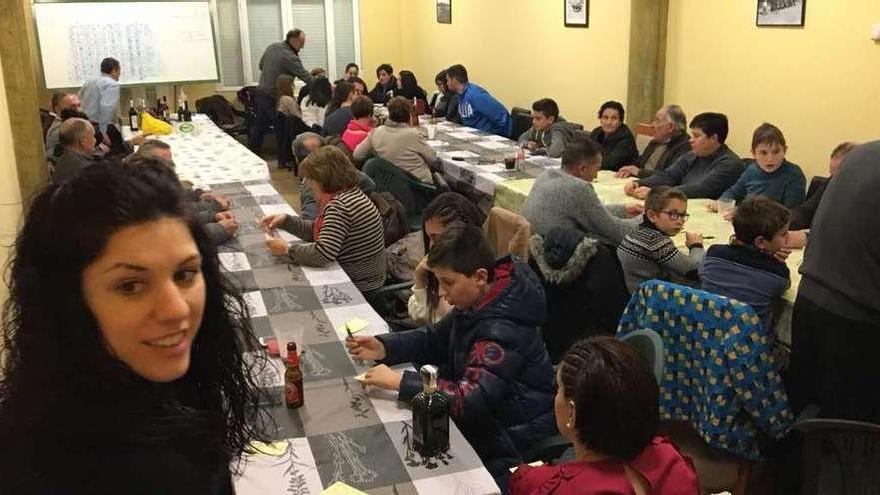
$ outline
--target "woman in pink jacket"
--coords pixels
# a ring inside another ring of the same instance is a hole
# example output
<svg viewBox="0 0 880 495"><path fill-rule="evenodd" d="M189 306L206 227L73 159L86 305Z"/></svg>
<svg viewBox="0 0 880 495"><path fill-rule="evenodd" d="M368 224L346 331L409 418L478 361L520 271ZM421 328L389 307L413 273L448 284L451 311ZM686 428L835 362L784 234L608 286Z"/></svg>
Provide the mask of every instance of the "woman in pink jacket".
<svg viewBox="0 0 880 495"><path fill-rule="evenodd" d="M576 460L555 465L535 467L522 464L511 477L509 486L511 495L553 494L558 495L633 495L695 495L699 493L697 476L690 462L667 439L655 436L659 421L658 404L659 389L654 377L641 356L627 344L605 336L580 341L571 347L558 368L555 407L557 425L561 435L573 443Z"/></svg>
<svg viewBox="0 0 880 495"><path fill-rule="evenodd" d="M346 129L342 134L341 139L352 152L368 135L374 126L373 115L373 104L371 98L364 96L358 96L351 105L351 110L353 117L349 122Z"/></svg>

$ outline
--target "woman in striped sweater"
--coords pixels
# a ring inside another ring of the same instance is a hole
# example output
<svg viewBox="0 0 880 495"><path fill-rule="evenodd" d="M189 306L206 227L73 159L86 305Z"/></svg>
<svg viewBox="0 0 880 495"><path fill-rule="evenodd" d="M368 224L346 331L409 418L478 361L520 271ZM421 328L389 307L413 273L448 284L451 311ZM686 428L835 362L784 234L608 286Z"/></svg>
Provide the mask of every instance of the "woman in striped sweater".
<svg viewBox="0 0 880 495"><path fill-rule="evenodd" d="M333 146L327 146L315 151L302 163L302 170L319 205L318 218L313 221L286 214L270 215L262 219L262 224L270 232L279 227L291 233L304 241L291 244L275 235L271 235L266 241L270 251L277 256L287 255L297 264L322 267L336 260L362 293L380 288L384 284L386 269L383 226L379 212L368 197L357 186L358 178L354 167L342 151Z"/></svg>

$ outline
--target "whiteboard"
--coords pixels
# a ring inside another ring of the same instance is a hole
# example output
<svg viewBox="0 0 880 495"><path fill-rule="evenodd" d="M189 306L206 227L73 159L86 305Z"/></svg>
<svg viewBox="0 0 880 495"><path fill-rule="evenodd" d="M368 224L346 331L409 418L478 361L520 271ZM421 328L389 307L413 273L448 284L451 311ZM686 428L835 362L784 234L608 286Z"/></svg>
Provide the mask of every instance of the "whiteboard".
<svg viewBox="0 0 880 495"><path fill-rule="evenodd" d="M33 4L40 55L46 89L79 87L87 80L100 75L100 61L106 57L113 57L120 61L121 69L120 83L124 85L215 81L219 80L210 6L206 1L142 2L38 3Z"/></svg>

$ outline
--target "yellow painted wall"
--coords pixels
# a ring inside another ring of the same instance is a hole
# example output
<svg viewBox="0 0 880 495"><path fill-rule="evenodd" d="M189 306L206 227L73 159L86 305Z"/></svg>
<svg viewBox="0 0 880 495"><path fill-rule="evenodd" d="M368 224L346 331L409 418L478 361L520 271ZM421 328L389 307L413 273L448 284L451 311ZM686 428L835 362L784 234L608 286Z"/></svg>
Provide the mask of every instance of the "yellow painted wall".
<svg viewBox="0 0 880 495"><path fill-rule="evenodd" d="M453 0L452 24L437 24L434 0L403 0L399 2L399 24L393 24L396 2L387 0L361 0L361 24L366 80L371 85L375 83L374 69L377 64L386 61L392 63L396 71L407 68L415 73L422 87L430 92L435 90L433 80L436 73L457 62L468 67L471 80L484 87L509 108L513 106L530 107L532 102L542 97L552 97L559 103L564 116L591 128L597 124L595 113L603 101L610 99L626 100L630 4L629 0L592 0L589 29L564 28L562 4L555 0Z"/></svg>
<svg viewBox="0 0 880 495"><path fill-rule="evenodd" d="M682 104L689 117L704 111L719 111L727 114L731 124L731 135L728 142L737 153L749 153L752 130L766 120L782 128L789 145L788 159L802 166L807 176L826 175L828 156L837 143L847 140L866 141L880 137L880 46L869 39L871 24L880 23L880 0L808 1L805 28L759 28L755 26L756 1L670 0L666 74L666 101Z"/></svg>
<svg viewBox="0 0 880 495"><path fill-rule="evenodd" d="M0 65L0 273L6 273L1 269L5 268L8 255L8 248L14 243L14 237L18 227L21 211L21 200L16 168L16 162L13 149L12 134L2 68ZM7 292L6 281L4 277L0 284L0 305L7 298Z"/></svg>

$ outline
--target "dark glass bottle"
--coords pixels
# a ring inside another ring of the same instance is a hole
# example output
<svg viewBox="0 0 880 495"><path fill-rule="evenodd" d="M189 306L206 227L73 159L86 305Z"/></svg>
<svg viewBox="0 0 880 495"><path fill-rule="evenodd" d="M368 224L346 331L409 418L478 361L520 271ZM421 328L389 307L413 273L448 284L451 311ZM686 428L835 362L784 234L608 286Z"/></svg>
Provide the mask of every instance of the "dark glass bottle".
<svg viewBox="0 0 880 495"><path fill-rule="evenodd" d="M188 103L187 100L184 100L184 105L183 120L188 122L192 120L192 115L188 107Z"/></svg>
<svg viewBox="0 0 880 495"><path fill-rule="evenodd" d="M434 456L449 449L449 400L445 393L437 391L437 383L438 369L432 365L424 365L419 369L423 384L423 391L419 393L413 398L411 403L413 418L413 448L424 457Z"/></svg>
<svg viewBox="0 0 880 495"><path fill-rule="evenodd" d="M287 359L285 363L286 368L285 373L285 401L288 408L300 408L304 403L303 375L299 365L299 360L296 343L292 341L287 343Z"/></svg>
<svg viewBox="0 0 880 495"><path fill-rule="evenodd" d="M168 121L169 121L169 108L167 102L167 97L163 96L162 100L161 111L159 112L163 120Z"/></svg>
<svg viewBox="0 0 880 495"><path fill-rule="evenodd" d="M134 106L134 102L133 98L130 102L129 112L128 112L130 128L132 132L137 132L139 129L139 116L137 111Z"/></svg>

